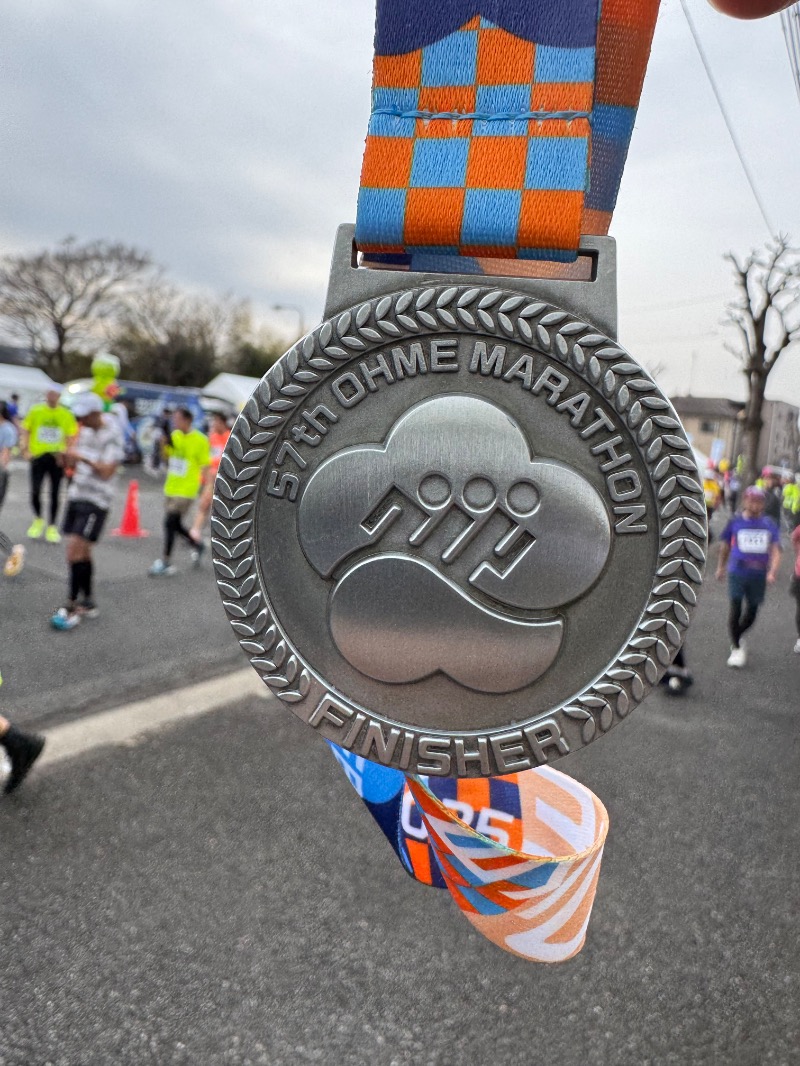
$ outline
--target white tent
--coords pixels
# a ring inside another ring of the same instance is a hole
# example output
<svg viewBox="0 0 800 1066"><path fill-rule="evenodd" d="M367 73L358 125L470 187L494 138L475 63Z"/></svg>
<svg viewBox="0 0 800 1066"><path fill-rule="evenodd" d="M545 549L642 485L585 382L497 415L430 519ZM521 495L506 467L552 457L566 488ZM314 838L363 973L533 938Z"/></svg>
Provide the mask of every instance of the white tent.
<svg viewBox="0 0 800 1066"><path fill-rule="evenodd" d="M692 447L693 457L697 465L699 473L703 475L708 468L710 460L707 455L696 448Z"/></svg>
<svg viewBox="0 0 800 1066"><path fill-rule="evenodd" d="M62 387L55 382L41 369L5 363L0 363L0 400L9 400L12 394L17 394L19 398L20 413L24 414L31 405L42 400L47 390L55 388L61 390Z"/></svg>
<svg viewBox="0 0 800 1066"><path fill-rule="evenodd" d="M229 373L220 373L215 377L203 388L200 401L203 408L208 411L220 411L224 414L231 414L240 412L258 384L260 379L253 377Z"/></svg>

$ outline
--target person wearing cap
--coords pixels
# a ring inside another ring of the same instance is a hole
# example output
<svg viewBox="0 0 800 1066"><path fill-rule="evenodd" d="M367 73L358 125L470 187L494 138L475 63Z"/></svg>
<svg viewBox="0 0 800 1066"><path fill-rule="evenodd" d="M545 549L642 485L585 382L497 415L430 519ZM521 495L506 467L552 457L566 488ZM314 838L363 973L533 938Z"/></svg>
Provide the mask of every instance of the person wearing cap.
<svg viewBox="0 0 800 1066"><path fill-rule="evenodd" d="M721 535L716 578L721 581L727 569L730 604L729 627L732 648L726 665L739 668L746 664L747 656L743 635L754 623L760 606L764 599L767 585L775 582L781 557L780 534L776 523L764 514L766 495L762 489L752 486L744 492L742 513L731 518Z"/></svg>
<svg viewBox="0 0 800 1066"><path fill-rule="evenodd" d="M75 444L65 454L65 463L74 470L67 497L67 506L62 529L67 538L66 556L69 569L67 602L52 616L51 623L55 629L66 630L74 628L84 616L95 617L97 610L93 597L93 546L99 539L113 498L117 471L124 456L124 446L116 418L103 416L103 401L93 391L77 394L72 403L72 410L80 426Z"/></svg>
<svg viewBox="0 0 800 1066"><path fill-rule="evenodd" d="M64 454L73 442L78 430L76 420L70 411L60 404L60 389L52 388L45 393L45 402L31 406L20 426L20 446L24 457L30 460L30 479L31 501L34 517L26 535L32 539L40 539L43 534L49 543L59 543L61 539L56 524L58 511L60 487L64 472ZM42 516L41 491L46 478L50 483L49 522L46 527Z"/></svg>

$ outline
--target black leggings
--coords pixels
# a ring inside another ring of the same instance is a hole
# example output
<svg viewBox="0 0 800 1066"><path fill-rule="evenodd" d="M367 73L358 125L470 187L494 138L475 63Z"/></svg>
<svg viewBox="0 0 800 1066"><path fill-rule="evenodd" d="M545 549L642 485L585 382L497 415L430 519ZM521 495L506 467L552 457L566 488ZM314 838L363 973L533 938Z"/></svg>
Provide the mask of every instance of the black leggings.
<svg viewBox="0 0 800 1066"><path fill-rule="evenodd" d="M751 603L749 599L736 598L731 600L729 618L729 631L733 647L738 648L742 636L753 624L757 616L759 605ZM743 604L747 604L743 613L742 609Z"/></svg>
<svg viewBox="0 0 800 1066"><path fill-rule="evenodd" d="M796 609L795 620L798 638L800 640L800 576L794 576L791 585L791 593L794 597L796 602Z"/></svg>
<svg viewBox="0 0 800 1066"><path fill-rule="evenodd" d="M9 478L8 472L4 469L0 467L0 508L1 508L6 494Z"/></svg>
<svg viewBox="0 0 800 1066"><path fill-rule="evenodd" d="M31 506L36 517L40 518L42 513L41 502L42 485L47 477L50 481L49 524L55 526L58 509L60 484L63 478L63 469L54 453L46 453L32 459L30 466L30 476Z"/></svg>
<svg viewBox="0 0 800 1066"><path fill-rule="evenodd" d="M196 543L190 535L188 531L184 526L182 520L182 515L176 512L171 512L166 515L164 528L165 532L164 547L164 558L166 562L170 559L174 545L176 534L183 539L192 547L196 547Z"/></svg>

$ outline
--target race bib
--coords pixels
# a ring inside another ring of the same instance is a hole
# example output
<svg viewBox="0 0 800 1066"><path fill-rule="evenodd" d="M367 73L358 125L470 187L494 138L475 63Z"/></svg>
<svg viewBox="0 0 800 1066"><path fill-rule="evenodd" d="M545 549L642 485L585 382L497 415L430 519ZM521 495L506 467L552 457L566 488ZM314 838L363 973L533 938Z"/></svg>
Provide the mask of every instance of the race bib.
<svg viewBox="0 0 800 1066"><path fill-rule="evenodd" d="M220 446L211 446L211 455L213 459L220 459L224 451L224 447Z"/></svg>
<svg viewBox="0 0 800 1066"><path fill-rule="evenodd" d="M177 477L184 477L188 474L189 466L188 461L184 458L170 457L168 461L168 473Z"/></svg>
<svg viewBox="0 0 800 1066"><path fill-rule="evenodd" d="M770 539L770 533L766 530L743 530L738 530L737 537L737 545L740 552L744 554L765 554L769 551Z"/></svg>
<svg viewBox="0 0 800 1066"><path fill-rule="evenodd" d="M62 443L63 439L63 431L58 427L49 427L45 426L39 428L37 435L39 443L51 445L58 445Z"/></svg>

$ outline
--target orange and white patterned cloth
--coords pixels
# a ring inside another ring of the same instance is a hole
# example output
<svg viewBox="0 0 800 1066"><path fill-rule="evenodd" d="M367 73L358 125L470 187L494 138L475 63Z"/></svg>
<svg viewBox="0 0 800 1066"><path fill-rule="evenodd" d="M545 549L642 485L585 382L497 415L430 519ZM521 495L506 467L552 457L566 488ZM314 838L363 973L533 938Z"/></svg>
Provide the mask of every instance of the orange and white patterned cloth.
<svg viewBox="0 0 800 1066"><path fill-rule="evenodd" d="M604 806L590 790L564 774L546 766L516 774L481 779L419 778L367 761L331 744L332 750L352 784L388 838L406 870L419 882L448 890L461 911L479 932L503 949L535 962L559 962L571 958L583 947L597 883L609 819Z"/></svg>

